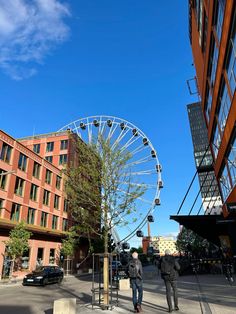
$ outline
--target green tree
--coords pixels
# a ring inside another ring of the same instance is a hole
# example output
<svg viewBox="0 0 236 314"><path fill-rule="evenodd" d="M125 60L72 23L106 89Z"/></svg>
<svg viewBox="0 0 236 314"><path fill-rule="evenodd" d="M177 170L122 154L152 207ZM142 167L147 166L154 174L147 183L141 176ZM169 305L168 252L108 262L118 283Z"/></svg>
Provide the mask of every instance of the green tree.
<svg viewBox="0 0 236 314"><path fill-rule="evenodd" d="M209 243L206 239L204 239L193 231L184 227L183 227L181 231L178 235L177 237L176 246L179 252L189 253L194 254L200 254L204 250L202 249L208 248L210 244Z"/></svg>
<svg viewBox="0 0 236 314"><path fill-rule="evenodd" d="M68 167L67 172L66 191L69 202L70 211L77 224L78 232L89 239L95 235L102 238L104 242L104 304L108 305L108 259L107 255L109 251L109 235L114 227L118 225L125 225L129 223L127 217L129 216L131 220L136 221L138 218L133 216L136 214L135 201L142 196L145 191L145 187L134 182L129 166L131 162L132 155L126 152L117 145L106 140L101 136L99 136L97 142L88 147L79 139L76 146L76 162Z"/></svg>
<svg viewBox="0 0 236 314"><path fill-rule="evenodd" d="M29 247L29 240L32 234L32 233L27 230L26 227L25 223L23 221L18 224L10 231L9 236L9 240L5 241L4 242L6 246L6 251L8 255L12 260L10 272L10 277L11 279L12 275L14 269L16 258L22 257L24 253L24 252L28 251Z"/></svg>

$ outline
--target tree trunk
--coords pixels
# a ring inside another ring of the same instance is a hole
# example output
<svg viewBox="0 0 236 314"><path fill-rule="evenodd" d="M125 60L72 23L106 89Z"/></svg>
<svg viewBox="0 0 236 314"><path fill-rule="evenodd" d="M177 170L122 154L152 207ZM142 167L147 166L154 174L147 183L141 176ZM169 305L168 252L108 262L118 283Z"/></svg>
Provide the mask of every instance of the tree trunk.
<svg viewBox="0 0 236 314"><path fill-rule="evenodd" d="M11 261L10 271L9 275L9 279L11 282L12 278L14 269L15 260L15 257L13 257Z"/></svg>
<svg viewBox="0 0 236 314"><path fill-rule="evenodd" d="M104 230L104 255L103 274L103 280L104 296L103 294L104 300L104 307L107 308L108 308L109 304L109 266L108 247L108 236L107 217L107 210L105 210L104 213L104 223L105 221Z"/></svg>

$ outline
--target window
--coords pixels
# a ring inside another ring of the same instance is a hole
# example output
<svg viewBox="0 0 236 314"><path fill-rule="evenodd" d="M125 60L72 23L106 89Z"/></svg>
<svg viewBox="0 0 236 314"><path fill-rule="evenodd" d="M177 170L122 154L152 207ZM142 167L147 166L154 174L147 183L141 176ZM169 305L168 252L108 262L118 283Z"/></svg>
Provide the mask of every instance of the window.
<svg viewBox="0 0 236 314"><path fill-rule="evenodd" d="M23 194L23 190L25 181L22 178L16 177L15 186L14 193L20 196L24 195Z"/></svg>
<svg viewBox="0 0 236 314"><path fill-rule="evenodd" d="M48 142L46 148L46 152L52 152L54 148L54 142Z"/></svg>
<svg viewBox="0 0 236 314"><path fill-rule="evenodd" d="M219 43L221 39L221 37L222 29L224 16L225 2L227 1L223 0L218 0L217 3L216 7L215 16L214 21L215 19L215 25L218 41Z"/></svg>
<svg viewBox="0 0 236 314"><path fill-rule="evenodd" d="M228 119L228 115L230 108L231 104L229 96L227 87L225 83L224 79L222 79L219 97L218 102L219 110L218 117L218 121L221 134L222 136L223 134L226 123L227 117Z"/></svg>
<svg viewBox="0 0 236 314"><path fill-rule="evenodd" d="M64 155L60 155L59 158L59 165L61 165L67 163L67 154L62 154Z"/></svg>
<svg viewBox="0 0 236 314"><path fill-rule="evenodd" d="M235 14L232 28L232 32L230 36L229 45L227 53L226 67L227 75L229 83L232 96L234 95L236 84L236 14Z"/></svg>
<svg viewBox="0 0 236 314"><path fill-rule="evenodd" d="M231 179L232 185L233 188L236 184L236 136L230 146L230 150L228 158L228 166Z"/></svg>
<svg viewBox="0 0 236 314"><path fill-rule="evenodd" d="M223 199L225 201L231 190L231 187L229 177L227 166L226 164L223 169L222 174L220 178L220 183Z"/></svg>
<svg viewBox="0 0 236 314"><path fill-rule="evenodd" d="M54 264L55 262L55 249L50 249L49 262L50 264Z"/></svg>
<svg viewBox="0 0 236 314"><path fill-rule="evenodd" d="M37 257L36 266L38 266L38 267L43 265L43 258L44 252L44 248L38 248Z"/></svg>
<svg viewBox="0 0 236 314"><path fill-rule="evenodd" d="M56 187L59 191L61 187L61 177L57 175L56 178Z"/></svg>
<svg viewBox="0 0 236 314"><path fill-rule="evenodd" d="M66 199L64 199L64 210L63 208L64 212L68 212L69 204L68 200Z"/></svg>
<svg viewBox="0 0 236 314"><path fill-rule="evenodd" d="M218 48L212 35L212 43L210 55L209 62L209 67L208 74L210 78L211 85L212 89L214 87L216 72L217 68L218 56Z"/></svg>
<svg viewBox="0 0 236 314"><path fill-rule="evenodd" d="M62 225L62 229L63 231L67 231L68 229L68 220L67 219L63 219Z"/></svg>
<svg viewBox="0 0 236 314"><path fill-rule="evenodd" d="M36 210L32 208L28 208L27 221L28 224L32 224L33 226L35 218L35 214Z"/></svg>
<svg viewBox="0 0 236 314"><path fill-rule="evenodd" d="M199 24L198 22L199 38L199 45L202 46L202 25L203 9L203 0L200 0L199 3L199 15L198 20Z"/></svg>
<svg viewBox="0 0 236 314"><path fill-rule="evenodd" d="M221 143L221 139L218 127L218 126L217 124L214 131L213 142L213 147L215 158L216 159L218 155L219 148Z"/></svg>
<svg viewBox="0 0 236 314"><path fill-rule="evenodd" d="M35 178L39 178L40 174L40 168L41 168L40 164L39 164L36 162L34 162L33 171L33 175Z"/></svg>
<svg viewBox="0 0 236 314"><path fill-rule="evenodd" d="M1 160L2 160L7 163L11 163L10 162L12 147L7 144L3 142L1 153L1 158L0 156Z"/></svg>
<svg viewBox="0 0 236 314"><path fill-rule="evenodd" d="M53 156L46 156L45 158L48 162L52 163L53 161Z"/></svg>
<svg viewBox="0 0 236 314"><path fill-rule="evenodd" d="M37 201L38 188L39 187L34 184L31 184L30 197L31 200L36 201Z"/></svg>
<svg viewBox="0 0 236 314"><path fill-rule="evenodd" d="M20 210L21 206L20 204L13 203L12 206L10 218L13 221L19 221L20 214Z"/></svg>
<svg viewBox="0 0 236 314"><path fill-rule="evenodd" d="M212 96L211 92L209 88L209 86L207 83L206 87L206 91L205 106L205 112L208 125L209 123L211 110L212 104Z"/></svg>
<svg viewBox="0 0 236 314"><path fill-rule="evenodd" d="M34 144L33 147L33 151L38 154L40 153L40 144Z"/></svg>
<svg viewBox="0 0 236 314"><path fill-rule="evenodd" d="M50 170L46 169L45 181L47 184L51 184L51 182L52 172Z"/></svg>
<svg viewBox="0 0 236 314"><path fill-rule="evenodd" d="M27 161L28 158L23 154L21 152L19 157L18 164L18 168L23 171L26 171Z"/></svg>
<svg viewBox="0 0 236 314"><path fill-rule="evenodd" d="M54 200L54 208L57 209L59 208L60 197L57 195L55 195Z"/></svg>
<svg viewBox="0 0 236 314"><path fill-rule="evenodd" d="M208 18L204 9L204 18L203 29L202 44L202 50L204 53L206 49L207 37L207 32L208 22Z"/></svg>
<svg viewBox="0 0 236 314"><path fill-rule="evenodd" d="M43 200L43 204L48 206L49 204L50 192L48 190L44 190Z"/></svg>
<svg viewBox="0 0 236 314"><path fill-rule="evenodd" d="M41 215L41 220L40 225L43 227L47 227L47 223L48 213L44 212L42 212Z"/></svg>
<svg viewBox="0 0 236 314"><path fill-rule="evenodd" d="M0 218L2 214L2 210L4 209L4 200L0 198Z"/></svg>
<svg viewBox="0 0 236 314"><path fill-rule="evenodd" d="M52 229L55 229L53 230L57 229L58 221L58 217L59 216L53 215L52 220Z"/></svg>
<svg viewBox="0 0 236 314"><path fill-rule="evenodd" d="M60 149L63 150L67 149L68 147L68 140L61 140L61 142Z"/></svg>
<svg viewBox="0 0 236 314"><path fill-rule="evenodd" d="M7 176L8 175L1 175L1 174L6 172L6 170L0 169L0 188L4 190L6 186Z"/></svg>

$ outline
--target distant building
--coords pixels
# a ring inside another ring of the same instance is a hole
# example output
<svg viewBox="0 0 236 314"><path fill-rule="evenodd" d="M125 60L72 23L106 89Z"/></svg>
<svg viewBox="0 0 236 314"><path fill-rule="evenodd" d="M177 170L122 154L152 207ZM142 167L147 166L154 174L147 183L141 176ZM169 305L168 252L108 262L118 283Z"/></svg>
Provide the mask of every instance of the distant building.
<svg viewBox="0 0 236 314"><path fill-rule="evenodd" d="M165 254L165 250L168 249L171 251L171 254L176 255L178 255L178 252L176 248L176 241L174 237L168 237L158 236L154 236L151 241L150 244L154 251L159 251L160 256L162 256Z"/></svg>

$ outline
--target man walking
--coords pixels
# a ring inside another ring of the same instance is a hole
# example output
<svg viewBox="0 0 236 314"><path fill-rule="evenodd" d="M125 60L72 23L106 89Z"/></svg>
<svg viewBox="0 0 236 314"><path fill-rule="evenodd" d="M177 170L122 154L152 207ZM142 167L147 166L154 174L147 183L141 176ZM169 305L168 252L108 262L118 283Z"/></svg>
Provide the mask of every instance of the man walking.
<svg viewBox="0 0 236 314"><path fill-rule="evenodd" d="M142 311L141 304L142 306L143 290L143 286L142 273L143 275L142 269L142 265L139 259L138 258L138 254L137 252L133 252L132 256L132 260L129 262L128 267L128 274L130 279L130 283L132 290L132 299L134 307L134 311L135 313L139 313Z"/></svg>
<svg viewBox="0 0 236 314"><path fill-rule="evenodd" d="M176 261L174 256L172 256L170 250L167 249L165 252L165 256L162 257L160 261L159 268L161 271L161 276L164 281L166 288L166 295L169 312L172 312L173 310L171 298L171 286L173 290L174 304L174 310L178 311L179 309L178 304L178 300L177 281L178 271L180 270L180 266L178 262Z"/></svg>

